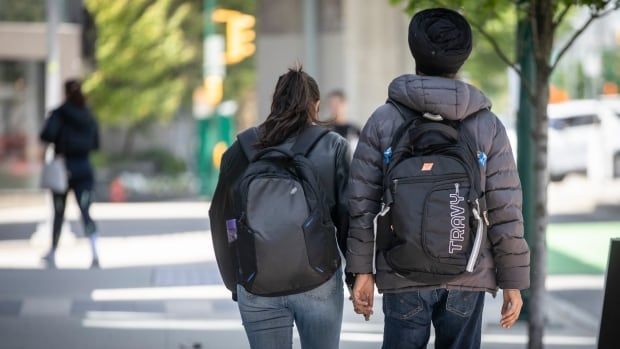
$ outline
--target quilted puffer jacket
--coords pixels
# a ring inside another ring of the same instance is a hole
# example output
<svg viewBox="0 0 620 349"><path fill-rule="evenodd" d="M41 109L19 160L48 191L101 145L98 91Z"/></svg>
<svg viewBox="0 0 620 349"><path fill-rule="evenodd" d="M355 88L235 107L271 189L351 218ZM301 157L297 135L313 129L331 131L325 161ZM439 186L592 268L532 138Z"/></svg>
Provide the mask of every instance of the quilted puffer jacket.
<svg viewBox="0 0 620 349"><path fill-rule="evenodd" d="M373 273L373 255L376 253L376 282L380 292L400 292L416 289L441 288L495 292L499 289L524 289L529 287L529 249L523 237L522 192L514 159L505 128L497 117L490 111L491 103L477 88L458 80L426 76L404 75L397 78L390 84L388 93L390 98L414 110L440 115L447 119L462 121L463 125L474 137L478 150L485 152L488 157L486 166L482 168L482 187L485 191L489 217L488 238L483 244L479 263L473 273L464 275L448 284L420 284L396 275L386 262L381 252L374 251L373 219L380 210L384 171L383 152L389 147L393 134L404 120L392 104L384 104L374 112L363 129L351 166L349 190L350 227L347 248L347 271L353 273Z"/></svg>

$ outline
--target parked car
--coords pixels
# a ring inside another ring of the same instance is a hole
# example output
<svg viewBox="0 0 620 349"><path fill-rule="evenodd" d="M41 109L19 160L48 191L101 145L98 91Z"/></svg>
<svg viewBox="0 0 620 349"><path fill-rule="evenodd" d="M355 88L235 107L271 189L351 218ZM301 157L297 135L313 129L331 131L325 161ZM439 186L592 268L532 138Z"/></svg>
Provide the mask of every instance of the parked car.
<svg viewBox="0 0 620 349"><path fill-rule="evenodd" d="M552 104L548 106L549 122L549 170L552 181L562 180L569 173L587 173L589 177L600 179L620 176L620 141L617 136L620 131L620 117L612 111L608 103L596 100L577 100L556 104Z"/></svg>
<svg viewBox="0 0 620 349"><path fill-rule="evenodd" d="M620 178L620 97L616 97L614 98L604 99L603 104L610 113L609 121L610 127L605 127L604 131L612 152L611 173L614 178Z"/></svg>

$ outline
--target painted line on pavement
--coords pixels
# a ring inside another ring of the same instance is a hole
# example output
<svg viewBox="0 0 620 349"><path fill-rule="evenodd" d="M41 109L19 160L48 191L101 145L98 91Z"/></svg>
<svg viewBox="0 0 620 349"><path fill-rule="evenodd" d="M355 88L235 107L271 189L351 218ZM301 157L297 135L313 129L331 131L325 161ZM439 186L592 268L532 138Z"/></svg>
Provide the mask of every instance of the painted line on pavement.
<svg viewBox="0 0 620 349"><path fill-rule="evenodd" d="M553 275L547 276L546 283L546 289L550 291L579 290L600 290L604 289L605 280L603 275L585 275L574 274L570 275Z"/></svg>
<svg viewBox="0 0 620 349"><path fill-rule="evenodd" d="M91 210L91 216L96 220L126 220L149 219L166 219L201 218L208 219L209 202L156 202L154 203L93 203ZM52 215L51 208L44 205L14 208L2 208L0 211L0 224L13 223L24 223L45 221L50 219ZM75 220L80 219L80 214L79 209L72 199L67 205L66 214L66 220Z"/></svg>
<svg viewBox="0 0 620 349"><path fill-rule="evenodd" d="M223 285L203 285L199 286L165 287L110 289L97 289L92 291L91 295L91 299L95 301L141 301L164 300L213 300L230 299L230 292Z"/></svg>
<svg viewBox="0 0 620 349"><path fill-rule="evenodd" d="M175 265L216 261L209 231L190 231L166 234L119 237L99 237L98 242L98 248L101 268L105 269L129 267ZM0 241L0 269L45 269L46 265L42 259L49 248L49 242L50 236L46 234L45 238L40 238L42 234L34 234L30 240L8 240ZM62 238L56 254L56 265L58 269L89 269L91 261L91 253L88 238L72 238L67 233L66 238Z"/></svg>
<svg viewBox="0 0 620 349"><path fill-rule="evenodd" d="M135 288L97 289L92 292L91 299L98 301L107 301L130 300L134 301L147 300L199 299L218 300L226 300L230 299L230 293L224 285L201 285L197 286L167 287L157 287ZM571 282L571 276L561 276L561 280L557 283L554 279L558 276L549 276L546 283L554 285L549 289L554 291L565 290L576 290L580 289L589 290L595 289L599 290L603 290L603 283L599 282L598 277L592 277L590 282L584 282L583 276L575 276L575 280ZM383 296L375 292L375 298L380 298ZM577 287L582 282L583 288ZM349 293L345 286L345 294Z"/></svg>

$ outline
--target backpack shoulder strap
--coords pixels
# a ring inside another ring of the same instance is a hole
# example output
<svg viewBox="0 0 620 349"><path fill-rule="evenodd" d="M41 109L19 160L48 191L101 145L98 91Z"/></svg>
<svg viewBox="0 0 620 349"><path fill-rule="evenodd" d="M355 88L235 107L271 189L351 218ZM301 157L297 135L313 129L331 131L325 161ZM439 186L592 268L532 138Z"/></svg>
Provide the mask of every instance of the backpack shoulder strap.
<svg viewBox="0 0 620 349"><path fill-rule="evenodd" d="M392 141L390 145L390 150L395 151L400 141L404 134L416 121L422 117L421 113L410 108L390 98L385 102L392 105L400 114L404 121L396 130L392 138Z"/></svg>
<svg viewBox="0 0 620 349"><path fill-rule="evenodd" d="M258 152L255 146L258 141L258 130L255 126L244 131L237 136L238 141L244 154L250 163Z"/></svg>
<svg viewBox="0 0 620 349"><path fill-rule="evenodd" d="M415 119L423 116L421 113L413 109L408 107L401 103L394 100L395 99L388 98L386 102L387 104L391 104L399 113L405 122L410 121L408 120Z"/></svg>
<svg viewBox="0 0 620 349"><path fill-rule="evenodd" d="M307 156L312 149L316 144L323 136L329 132L329 130L323 127L312 125L303 130L295 142L291 149L293 154L299 154Z"/></svg>

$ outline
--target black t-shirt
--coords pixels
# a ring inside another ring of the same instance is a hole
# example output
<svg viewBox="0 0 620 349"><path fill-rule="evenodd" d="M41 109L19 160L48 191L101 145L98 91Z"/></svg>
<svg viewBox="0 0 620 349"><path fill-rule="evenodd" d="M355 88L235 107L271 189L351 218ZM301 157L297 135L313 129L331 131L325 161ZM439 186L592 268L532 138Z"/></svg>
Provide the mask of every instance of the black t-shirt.
<svg viewBox="0 0 620 349"><path fill-rule="evenodd" d="M353 136L358 137L360 136L360 129L356 126L352 124L348 123L344 124L335 124L333 127L333 131L337 133L343 137L344 138L348 140Z"/></svg>

